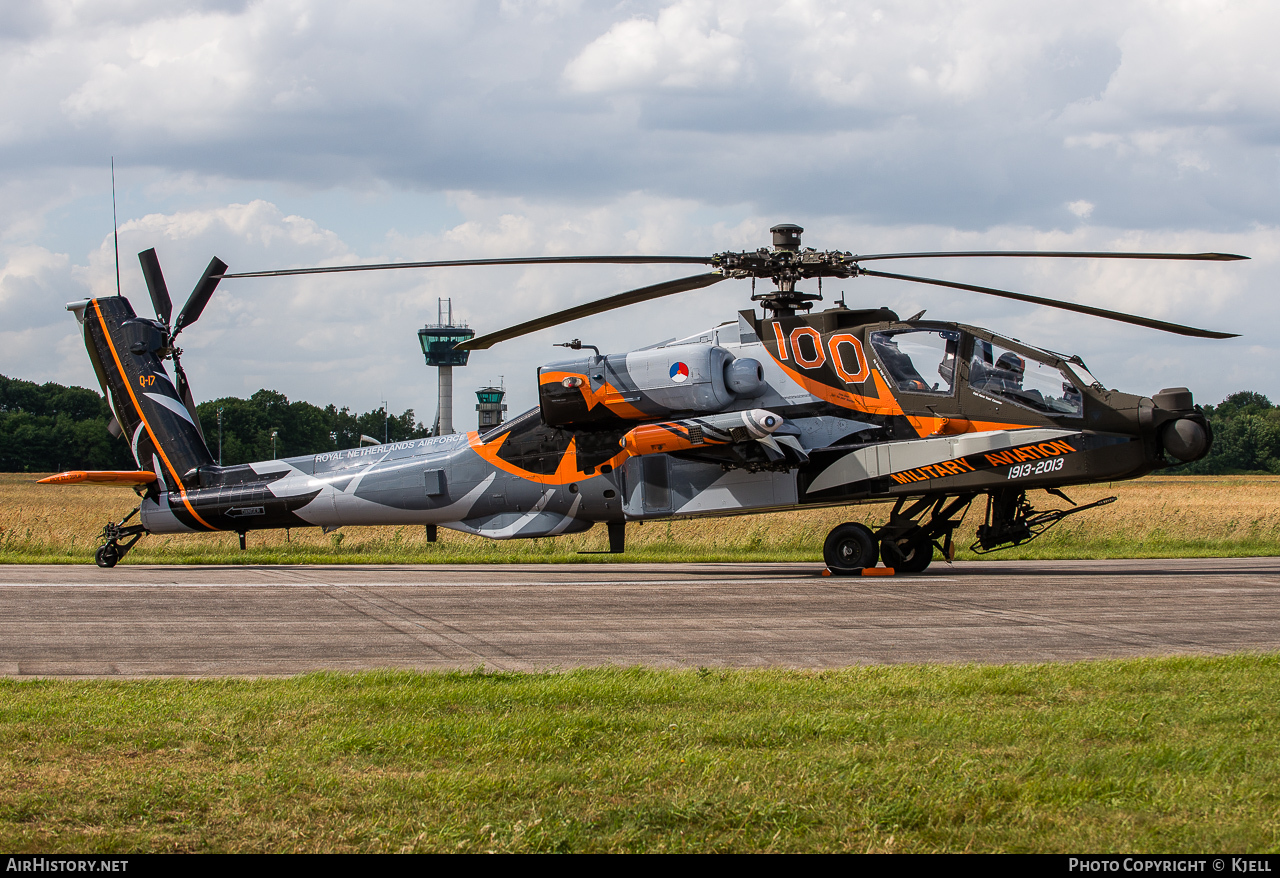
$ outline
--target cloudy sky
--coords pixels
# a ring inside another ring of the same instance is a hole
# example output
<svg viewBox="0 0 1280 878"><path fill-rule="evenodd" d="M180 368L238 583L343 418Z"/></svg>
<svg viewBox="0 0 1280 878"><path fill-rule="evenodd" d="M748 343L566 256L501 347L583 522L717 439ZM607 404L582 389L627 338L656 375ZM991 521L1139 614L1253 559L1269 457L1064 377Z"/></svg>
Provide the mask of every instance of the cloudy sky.
<svg viewBox="0 0 1280 878"><path fill-rule="evenodd" d="M24 0L0 17L0 373L13 377L95 386L66 301L115 291L109 161L115 157L122 287L140 313L150 311L135 253L154 246L179 303L214 254L238 271L341 263L548 254L653 253L698 255L767 245L772 223L805 225L805 245L858 252L986 248L1221 250L1253 256L1249 263L1189 264L966 260L896 263L894 270L951 278L1241 333L1242 339L1206 342L980 296L866 278L842 285L849 302L972 322L1056 350L1081 354L1105 384L1144 394L1184 383L1205 403L1246 388L1280 399L1280 235L1280 65L1273 60L1280 5L1263 2L1088 0L1068 3L774 0L591 3L562 0L403 3L386 0ZM415 334L444 295L478 332L687 272L667 267L476 268L224 282L199 323L181 338L197 400L274 388L293 398L369 410L384 400L429 422L435 410L434 375L423 365ZM534 368L561 353L550 344L576 336L612 352L691 333L748 307L746 283L733 282L538 333L475 355L457 379L455 422L473 425L471 390L503 377L514 413L534 402Z"/></svg>

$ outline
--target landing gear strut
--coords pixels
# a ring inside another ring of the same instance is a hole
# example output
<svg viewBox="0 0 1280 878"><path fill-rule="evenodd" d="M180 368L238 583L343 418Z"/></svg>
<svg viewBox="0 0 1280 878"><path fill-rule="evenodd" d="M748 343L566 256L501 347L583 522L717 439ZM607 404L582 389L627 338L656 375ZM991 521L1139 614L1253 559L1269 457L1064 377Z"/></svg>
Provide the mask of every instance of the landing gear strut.
<svg viewBox="0 0 1280 878"><path fill-rule="evenodd" d="M832 530L824 545L824 559L834 575L851 575L866 567L874 567L879 557L887 566L904 573L918 573L926 569L933 559L935 548L949 561L956 552L951 538L976 494L971 493L951 498L935 496L920 498L906 508L907 498L900 498L895 505L888 522L875 532L858 523L845 523Z"/></svg>
<svg viewBox="0 0 1280 878"><path fill-rule="evenodd" d="M1000 549L1021 545L1037 537L1067 516L1115 502L1116 497L1110 497L1082 506L1076 504L1060 490L1047 487L1047 492L1071 503L1073 508L1062 510L1037 510L1027 498L1025 491L1007 490L989 492L985 523L977 528L977 539L970 548L976 553L983 554Z"/></svg>
<svg viewBox="0 0 1280 878"><path fill-rule="evenodd" d="M933 495L918 498L907 507L908 498L898 498L887 523L874 533L861 524L845 523L832 530L824 545L824 559L834 575L849 575L876 564L877 554L887 566L904 573L917 573L926 569L932 561L935 548L949 561L954 558L953 535L978 492L950 497ZM1116 498L1110 497L1085 505L1077 505L1059 489L1045 488L1047 492L1072 504L1070 509L1036 510L1027 498L1025 491L1008 489L989 491L985 523L977 528L977 539L970 549L979 554L1023 544L1035 538L1065 517L1114 502Z"/></svg>
<svg viewBox="0 0 1280 878"><path fill-rule="evenodd" d="M955 549L952 539L954 531L959 525L976 494L970 493L951 498L934 496L920 498L906 508L907 498L898 498L888 522L876 533L881 542L881 553L886 565L906 573L918 573L926 569L933 559L935 547L948 562L954 557Z"/></svg>
<svg viewBox="0 0 1280 878"><path fill-rule="evenodd" d="M95 553L96 565L103 568L113 568L137 542L146 531L144 526L140 524L126 526L126 523L141 511L139 507L134 510L119 523L108 522L99 537L105 542Z"/></svg>

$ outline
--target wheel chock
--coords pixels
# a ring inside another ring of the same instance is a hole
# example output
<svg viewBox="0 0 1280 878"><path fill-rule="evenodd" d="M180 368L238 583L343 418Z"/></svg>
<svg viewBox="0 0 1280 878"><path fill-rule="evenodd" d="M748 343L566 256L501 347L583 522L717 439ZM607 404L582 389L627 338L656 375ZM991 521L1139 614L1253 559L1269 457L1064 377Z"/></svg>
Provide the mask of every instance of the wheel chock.
<svg viewBox="0 0 1280 878"><path fill-rule="evenodd" d="M887 567L877 567L873 568L858 568L851 571L849 575L858 575L866 577L888 577L896 575L895 569ZM828 568L824 568L821 575L825 577L829 577L834 575L832 571Z"/></svg>

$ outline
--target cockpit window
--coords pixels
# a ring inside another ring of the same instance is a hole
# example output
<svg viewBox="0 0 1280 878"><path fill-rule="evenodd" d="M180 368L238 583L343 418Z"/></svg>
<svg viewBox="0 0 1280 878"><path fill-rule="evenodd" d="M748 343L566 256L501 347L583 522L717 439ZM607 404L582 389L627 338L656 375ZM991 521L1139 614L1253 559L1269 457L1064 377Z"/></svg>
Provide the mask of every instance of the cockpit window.
<svg viewBox="0 0 1280 878"><path fill-rule="evenodd" d="M973 390L992 395L1052 415L1080 417L1083 410L1083 396L1070 375L1052 366L1007 349L997 344L976 338L970 367L969 382Z"/></svg>
<svg viewBox="0 0 1280 878"><path fill-rule="evenodd" d="M1073 376L1087 385L1096 389L1101 390L1105 389L1101 383L1088 370L1083 363L1078 363L1070 360L1066 366Z"/></svg>
<svg viewBox="0 0 1280 878"><path fill-rule="evenodd" d="M961 333L954 330L903 330L872 332L871 337L873 349L899 390L916 393L951 394L954 383L956 361Z"/></svg>

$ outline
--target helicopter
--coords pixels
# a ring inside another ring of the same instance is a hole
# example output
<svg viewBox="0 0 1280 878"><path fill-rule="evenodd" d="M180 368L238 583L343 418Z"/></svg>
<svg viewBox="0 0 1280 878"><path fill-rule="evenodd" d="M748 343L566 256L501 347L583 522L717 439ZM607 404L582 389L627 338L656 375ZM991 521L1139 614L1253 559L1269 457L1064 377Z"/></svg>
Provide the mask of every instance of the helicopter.
<svg viewBox="0 0 1280 878"><path fill-rule="evenodd" d="M431 541L441 527L500 540L578 533L604 522L612 554L624 552L626 523L892 502L887 521L874 530L855 520L834 527L824 541L823 560L834 575L860 574L880 564L901 572L923 572L936 556L955 558L954 532L977 498L985 497L985 516L972 547L979 554L1024 544L1064 518L1114 501L1075 505L1064 488L1127 479L1205 456L1212 443L1211 427L1187 387L1170 387L1148 397L1105 388L1080 357L1057 353L965 323L900 316L888 308L849 308L844 300L815 313L823 279L886 278L991 295L1194 337L1230 338L1236 335L999 289L867 268L866 264L909 258L1059 258L1230 261L1248 258L1232 254L1045 251L976 251L856 254L802 247L803 227L787 223L772 227L772 248L698 256L586 256L501 258L322 267L234 273L214 257L176 318L155 249L138 254L156 318L139 317L120 294L69 303L114 416L108 428L128 441L139 469L128 472L64 472L41 482L115 484L132 487L141 500L128 517L105 526L95 563L112 568L145 533L236 532L243 550L249 531L317 526L327 532L346 525L424 525ZM393 269L578 263L583 264L702 264L711 270L625 292L476 337L456 346L473 351L576 319L734 279L751 281L752 307L705 331L631 351L607 354L577 339L562 344L571 353L537 368L538 406L494 428L225 467L216 464L204 437L175 341L201 314L220 282L230 279ZM1028 496L1037 489L1069 503L1068 508L1038 508ZM796 284L817 279L818 292L802 292Z"/></svg>

